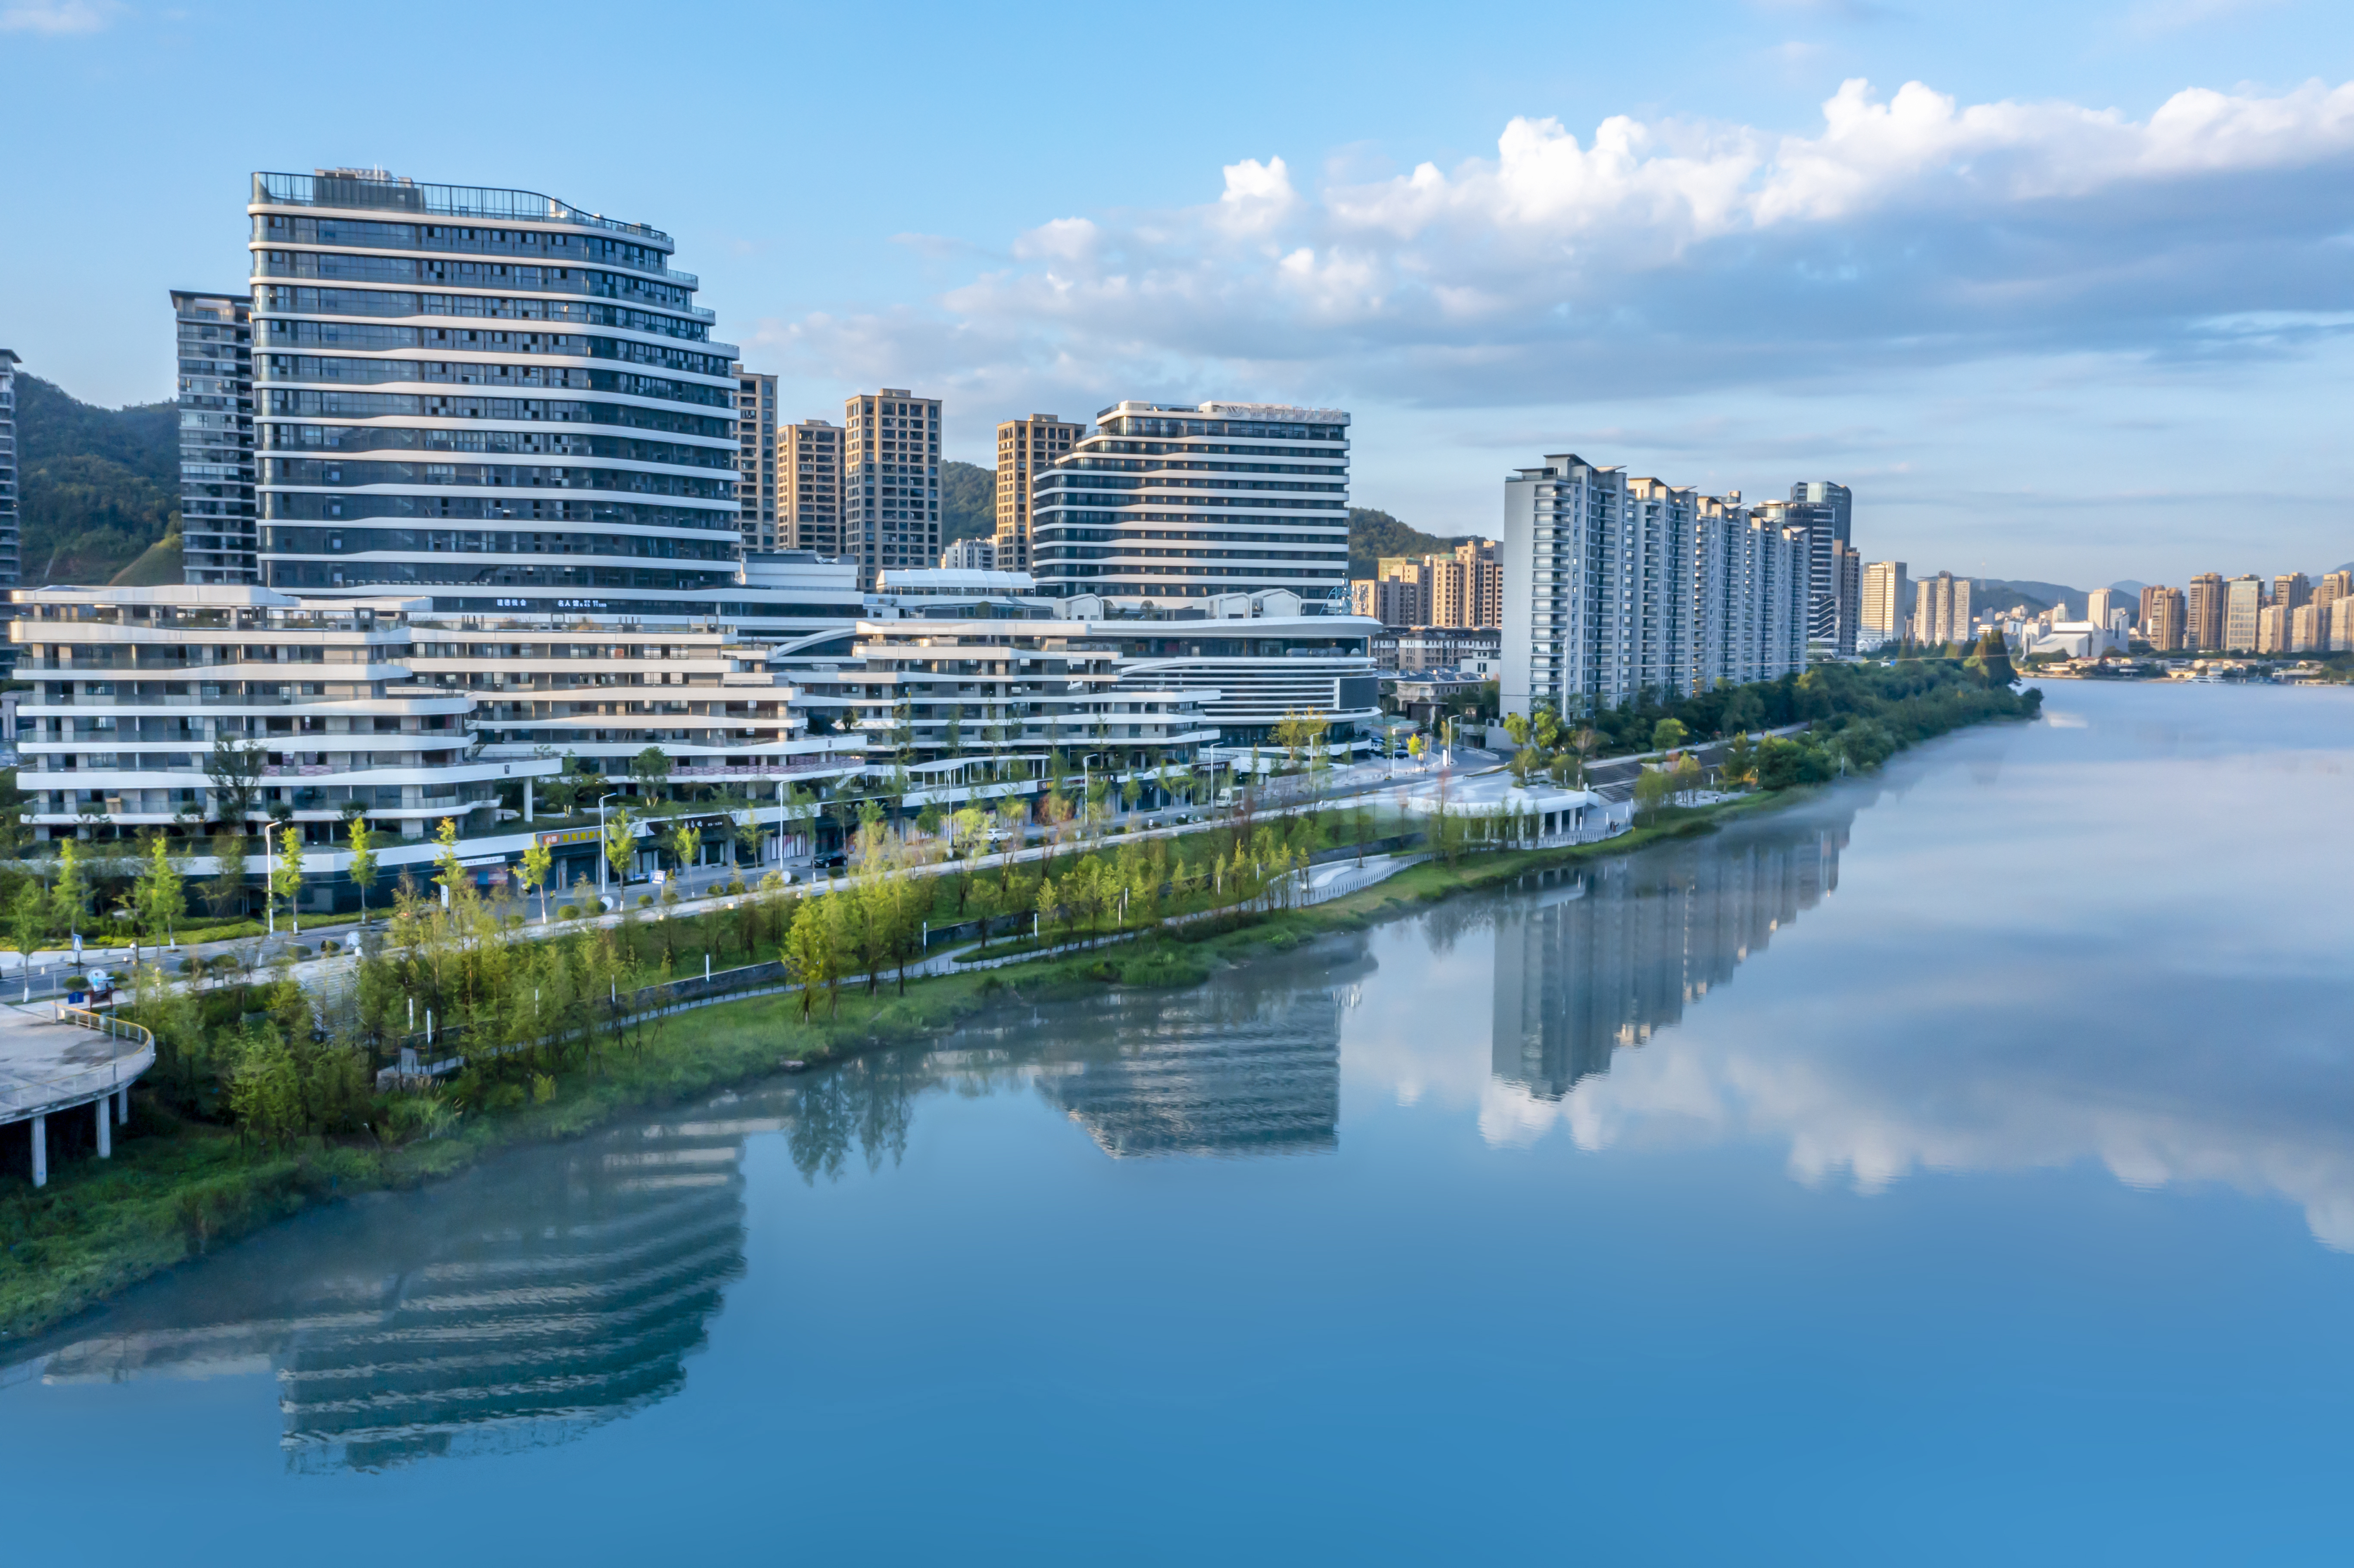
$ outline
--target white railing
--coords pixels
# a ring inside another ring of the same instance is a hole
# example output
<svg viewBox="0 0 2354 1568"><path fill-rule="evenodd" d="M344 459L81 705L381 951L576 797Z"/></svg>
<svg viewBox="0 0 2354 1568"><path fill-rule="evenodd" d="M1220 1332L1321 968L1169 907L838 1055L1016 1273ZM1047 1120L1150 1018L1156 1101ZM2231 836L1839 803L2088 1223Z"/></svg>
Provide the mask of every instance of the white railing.
<svg viewBox="0 0 2354 1568"><path fill-rule="evenodd" d="M13 1122L93 1100L120 1090L153 1065L156 1057L154 1035L143 1027L91 1010L60 1004L57 1009L57 1022L94 1031L108 1038L103 1060L74 1064L69 1069L35 1077L17 1077L0 1082L0 1123Z"/></svg>

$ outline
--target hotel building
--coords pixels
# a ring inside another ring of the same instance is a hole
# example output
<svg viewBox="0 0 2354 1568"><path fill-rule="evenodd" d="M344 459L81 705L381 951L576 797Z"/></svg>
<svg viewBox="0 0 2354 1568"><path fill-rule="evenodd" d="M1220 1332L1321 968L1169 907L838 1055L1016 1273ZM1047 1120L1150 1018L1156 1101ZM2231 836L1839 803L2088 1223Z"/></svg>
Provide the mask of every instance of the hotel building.
<svg viewBox="0 0 2354 1568"><path fill-rule="evenodd" d="M736 351L710 338L712 313L692 302L698 280L672 267L673 240L658 229L594 215L535 192L420 184L373 169L255 175L250 202L260 575L264 587L306 597L427 596L434 613L575 615L689 621L724 613L722 600L740 600Z"/></svg>
<svg viewBox="0 0 2354 1568"><path fill-rule="evenodd" d="M1214 596L1282 588L1317 606L1347 599L1349 415L1339 410L1213 401L1193 407L1124 401L1101 412L1097 427L1034 481L1031 571L1049 596L1097 594L1128 607L1197 601Z"/></svg>

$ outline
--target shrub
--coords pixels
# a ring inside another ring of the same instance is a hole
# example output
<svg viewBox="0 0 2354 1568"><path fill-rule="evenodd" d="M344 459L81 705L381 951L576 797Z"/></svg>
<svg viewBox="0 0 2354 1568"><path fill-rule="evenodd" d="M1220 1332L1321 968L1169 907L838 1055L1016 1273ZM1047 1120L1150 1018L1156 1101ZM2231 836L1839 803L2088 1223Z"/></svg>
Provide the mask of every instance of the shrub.
<svg viewBox="0 0 2354 1568"><path fill-rule="evenodd" d="M651 907L654 902L652 894L642 894L637 896L636 906L640 908Z"/></svg>
<svg viewBox="0 0 2354 1568"><path fill-rule="evenodd" d="M580 910L577 905L567 903L557 909L557 917L560 920L569 921L579 917Z"/></svg>

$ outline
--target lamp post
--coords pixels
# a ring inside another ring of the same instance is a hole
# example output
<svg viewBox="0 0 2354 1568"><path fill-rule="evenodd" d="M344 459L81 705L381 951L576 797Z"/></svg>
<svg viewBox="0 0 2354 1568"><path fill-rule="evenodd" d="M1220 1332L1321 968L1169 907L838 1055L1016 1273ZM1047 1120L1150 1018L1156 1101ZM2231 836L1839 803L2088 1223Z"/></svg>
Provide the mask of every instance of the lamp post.
<svg viewBox="0 0 2354 1568"><path fill-rule="evenodd" d="M610 791L600 797L596 804L599 819L599 837L598 852L598 863L599 870L599 887L600 895L607 889L607 875L608 855L606 848L605 830L607 819L606 801L621 795L624 791Z"/></svg>
<svg viewBox="0 0 2354 1568"><path fill-rule="evenodd" d="M274 894L270 884L270 868L273 865L270 835L281 825L274 821L264 822L262 830L264 843L265 879L264 884L267 935L274 937Z"/></svg>

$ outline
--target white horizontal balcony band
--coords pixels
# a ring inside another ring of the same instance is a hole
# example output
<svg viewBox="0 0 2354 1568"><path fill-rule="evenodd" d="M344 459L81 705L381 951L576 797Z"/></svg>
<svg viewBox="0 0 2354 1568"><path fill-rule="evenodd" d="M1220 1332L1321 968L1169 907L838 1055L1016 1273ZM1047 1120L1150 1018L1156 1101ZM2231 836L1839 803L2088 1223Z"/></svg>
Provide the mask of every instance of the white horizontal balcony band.
<svg viewBox="0 0 2354 1568"><path fill-rule="evenodd" d="M692 477L732 484L741 482L741 471L731 466L703 466L644 459L610 457L582 453L519 452L515 453L445 451L428 449L369 449L347 452L296 448L265 447L257 449L257 457L290 461L330 461L348 466L378 463L467 463L545 468L589 467L668 477ZM419 486L402 482L381 482L366 481L333 486L315 486L271 481L270 488L288 491L315 490L333 494L366 489L384 493L446 493L469 490L555 490L594 494L605 493L582 486L444 482Z"/></svg>
<svg viewBox="0 0 2354 1568"><path fill-rule="evenodd" d="M707 511L733 521L740 509L735 499L648 494L650 493L546 485L364 483L329 486L264 481L256 490L277 494L316 494L341 497L373 495L461 499L514 496L607 501L633 504L666 504ZM266 524L304 526L363 525L409 521L462 525L489 519L423 517L413 519L348 518L299 519L264 517L258 520ZM627 528L661 528L666 525L610 524L612 532ZM609 525L599 523L599 532L608 531Z"/></svg>
<svg viewBox="0 0 2354 1568"><path fill-rule="evenodd" d="M525 333L607 336L663 348L684 346L690 351L731 359L741 358L738 345L706 338L690 338L618 324L532 318L429 314L324 313L273 309L254 310L255 353L286 353L285 346L261 342L260 324L266 322L295 322L338 325L387 325L451 331ZM514 297L541 299L560 297L543 291L519 291L485 293L474 288L438 289L413 285L389 292L430 293L468 298ZM264 281L264 286L342 287L342 281L321 280L317 284L287 281L274 277ZM571 301L598 299L573 292L560 296ZM676 311L663 308L659 313L675 317ZM309 352L309 345L294 345L297 351ZM533 355L535 360L559 356ZM636 310L640 306L627 303L622 308ZM367 350L370 354L397 352Z"/></svg>
<svg viewBox="0 0 2354 1568"><path fill-rule="evenodd" d="M404 248L372 248L314 240L249 240L249 250L258 254L274 250L413 260L432 260L481 266L535 267L580 271L610 271L658 281L692 291L700 285L696 275L653 270L610 258L526 260L495 256L492 253L435 249L429 246ZM463 221L441 216L368 208L345 209L249 204L249 216L283 215L302 218L331 217L377 223L410 221L423 227L495 228L606 237L602 232L563 224L505 218ZM486 281L466 281L435 291L524 294L546 291ZM410 284L412 292L422 286Z"/></svg>
<svg viewBox="0 0 2354 1568"><path fill-rule="evenodd" d="M558 770L557 766L533 768L525 766L539 759L525 758L479 758L444 764L323 769L313 773L277 772L260 779L256 787L266 789L353 786L397 786L493 782L503 779L548 776ZM130 789L191 789L201 795L214 789L201 770L127 769L44 772L27 776L32 781L22 786L29 792L73 790L105 795Z"/></svg>
<svg viewBox="0 0 2354 1568"><path fill-rule="evenodd" d="M378 393L425 396L461 396L470 393L492 393L531 400L591 400L665 412L684 412L734 426L736 411L726 406L691 403L602 389L514 386L500 387L479 382L310 382L294 379L263 378L258 372L255 380L255 422L274 422L279 417L267 409L265 394L275 390ZM642 428L569 420L518 421L525 428L543 429L554 425L599 430L637 430ZM368 422L404 427L412 417L379 415ZM337 424L362 421L314 417L309 422ZM646 431L648 438L671 439L672 431ZM357 354L308 356L370 358L374 355ZM476 421L461 421L461 428Z"/></svg>
<svg viewBox="0 0 2354 1568"><path fill-rule="evenodd" d="M423 345L376 348L332 344L273 345L255 343L256 386L262 382L260 361L267 356L364 359L373 364L461 364L468 366L617 370L630 374L642 374L734 392L737 383L732 376L575 353L533 353L479 344ZM717 345L695 344L691 352L723 359L735 356L710 352ZM372 318L338 318L338 324L367 325ZM733 402L716 406L734 413ZM582 336L602 329L582 329ZM566 331L546 335L573 335ZM286 384L271 377L270 385Z"/></svg>
<svg viewBox="0 0 2354 1568"><path fill-rule="evenodd" d="M346 416L256 414L272 424L298 424L341 428L373 428L543 433L555 425L597 431L638 431L638 427L609 426L570 421L467 418L421 415ZM712 436L668 431L652 431L632 437L734 452L739 449L736 436ZM256 456L286 455L303 452L305 449L257 448ZM732 469L705 470L693 465L669 465L670 471L737 471ZM429 459L434 449L414 449ZM512 454L519 458L544 454ZM365 461L355 455L348 461Z"/></svg>

